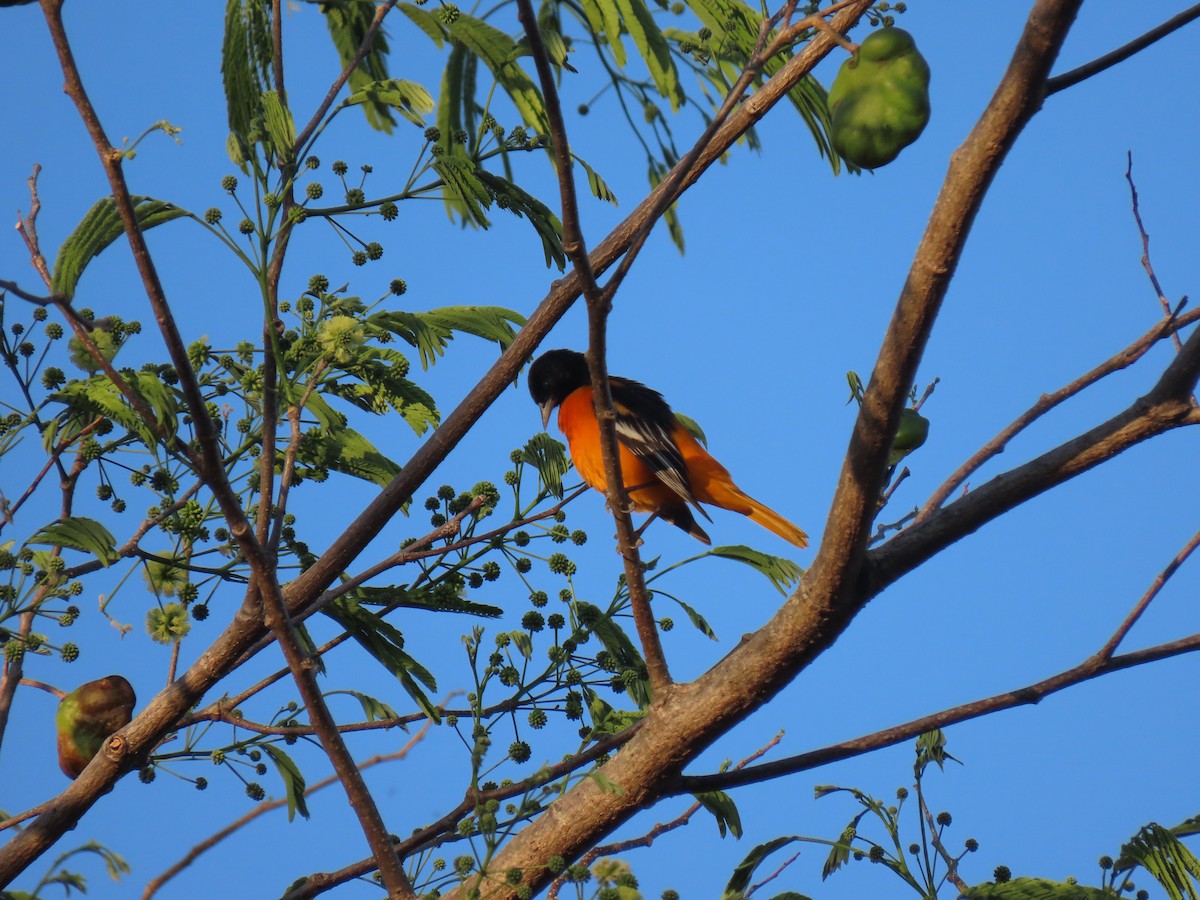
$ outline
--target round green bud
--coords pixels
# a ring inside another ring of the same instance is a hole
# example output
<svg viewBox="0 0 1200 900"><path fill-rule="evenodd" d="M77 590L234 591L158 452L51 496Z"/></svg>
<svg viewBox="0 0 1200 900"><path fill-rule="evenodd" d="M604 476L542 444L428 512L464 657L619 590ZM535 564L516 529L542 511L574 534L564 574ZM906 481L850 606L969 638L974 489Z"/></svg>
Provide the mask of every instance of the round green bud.
<svg viewBox="0 0 1200 900"><path fill-rule="evenodd" d="M223 190L231 193L237 189L238 181L236 177L232 175L227 175L222 178L220 183Z"/></svg>

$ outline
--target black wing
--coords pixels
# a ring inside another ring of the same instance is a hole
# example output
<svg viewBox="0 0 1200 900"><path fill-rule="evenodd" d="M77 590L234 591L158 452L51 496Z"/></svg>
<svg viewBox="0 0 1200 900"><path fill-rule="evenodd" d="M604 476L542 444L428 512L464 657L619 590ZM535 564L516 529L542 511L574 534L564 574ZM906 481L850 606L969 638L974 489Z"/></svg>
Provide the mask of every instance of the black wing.
<svg viewBox="0 0 1200 900"><path fill-rule="evenodd" d="M685 502L693 504L708 518L707 513L700 507L693 493L683 458L673 436L677 421L673 412L659 393L638 382L620 378L609 378L616 416L616 430L619 441L650 469L656 476Z"/></svg>

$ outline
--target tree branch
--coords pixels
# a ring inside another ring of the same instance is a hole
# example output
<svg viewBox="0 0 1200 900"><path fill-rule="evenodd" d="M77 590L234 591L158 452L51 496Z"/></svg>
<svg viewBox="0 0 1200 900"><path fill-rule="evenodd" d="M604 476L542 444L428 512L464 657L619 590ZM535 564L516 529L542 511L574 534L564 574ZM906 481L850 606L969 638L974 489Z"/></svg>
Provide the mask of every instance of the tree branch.
<svg viewBox="0 0 1200 900"><path fill-rule="evenodd" d="M1200 17L1200 3L1172 17L1162 24L1115 50L1084 65L1049 79L1046 84L1046 97L1051 95L1074 85L1127 59L1183 26Z"/></svg>

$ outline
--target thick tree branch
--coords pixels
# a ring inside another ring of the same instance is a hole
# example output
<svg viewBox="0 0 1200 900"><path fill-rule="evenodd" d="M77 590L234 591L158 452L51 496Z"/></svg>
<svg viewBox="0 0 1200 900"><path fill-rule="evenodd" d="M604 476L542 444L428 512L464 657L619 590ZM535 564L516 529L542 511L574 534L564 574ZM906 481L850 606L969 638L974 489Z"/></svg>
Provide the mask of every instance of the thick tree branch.
<svg viewBox="0 0 1200 900"><path fill-rule="evenodd" d="M883 483L890 443L925 343L983 197L1009 148L1041 103L1044 81L1077 11L1080 0L1040 0L1032 10L1014 57L993 99L964 145L956 152L899 302L861 407L821 548L797 591L778 615L695 683L677 686L660 706L652 706L638 735L606 767L606 775L623 790L610 795L590 784L579 784L518 835L493 861L498 870L516 866L532 871L553 853L574 858L604 834L659 798L663 786L720 734L768 700L833 642L869 598L860 581L876 501ZM481 891L484 898L515 897L511 888L486 883ZM738 109L750 115L758 93Z"/></svg>

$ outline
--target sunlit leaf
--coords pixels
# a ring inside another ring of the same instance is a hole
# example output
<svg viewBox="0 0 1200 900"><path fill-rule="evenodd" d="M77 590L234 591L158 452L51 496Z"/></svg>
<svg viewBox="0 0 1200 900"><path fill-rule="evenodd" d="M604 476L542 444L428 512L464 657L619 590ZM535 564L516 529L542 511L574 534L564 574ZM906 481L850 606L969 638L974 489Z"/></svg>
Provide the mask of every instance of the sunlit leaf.
<svg viewBox="0 0 1200 900"><path fill-rule="evenodd" d="M399 719L398 713L389 705L378 699L354 690L335 690L324 693L326 697L338 694L349 695L359 702L369 722Z"/></svg>
<svg viewBox="0 0 1200 900"><path fill-rule="evenodd" d="M962 900L1110 900L1114 895L1110 892L1096 888L1052 881L1044 879L1022 877L998 884L986 883L970 887L959 895Z"/></svg>
<svg viewBox="0 0 1200 900"><path fill-rule="evenodd" d="M582 166L586 173L590 190L595 197L617 206L618 202L617 198L603 178L587 163L581 157L573 156L574 160Z"/></svg>
<svg viewBox="0 0 1200 900"><path fill-rule="evenodd" d="M747 565L766 576L780 593L786 595L791 586L797 581L804 570L800 566L788 559L764 553L743 545L716 546L695 557L697 559L709 556L733 560Z"/></svg>
<svg viewBox="0 0 1200 900"><path fill-rule="evenodd" d="M325 16L329 30L343 67L347 66L356 56L374 17L376 6L372 0L338 0L338 2L321 3L318 8ZM349 86L352 94L372 83L388 80L388 60L389 46L385 30L381 27L375 32L370 48L360 63L349 75ZM372 98L364 101L361 105L371 127L390 134L395 122L390 105Z"/></svg>
<svg viewBox="0 0 1200 900"><path fill-rule="evenodd" d="M734 838L740 838L743 832L739 812L735 803L730 795L723 791L711 791L694 794L694 798L715 818L721 837L725 837L727 830Z"/></svg>
<svg viewBox="0 0 1200 900"><path fill-rule="evenodd" d="M430 690L436 690L436 681L431 673L403 650L404 639L401 633L386 621L348 597L340 597L322 609L324 613L335 620L340 626L390 673L394 676L427 717L436 722L441 722L440 713L421 688L418 681Z"/></svg>
<svg viewBox="0 0 1200 900"><path fill-rule="evenodd" d="M377 450L364 436L352 429L345 428L334 431L312 430L305 434L301 442L297 458L307 464L320 466L377 484L383 488L400 472L400 466Z"/></svg>
<svg viewBox="0 0 1200 900"><path fill-rule="evenodd" d="M390 79L382 82L374 82L352 93L343 103L348 106L369 102L383 103L414 124L423 127L425 123L422 116L433 111L435 105L432 97L424 87L417 83L400 79Z"/></svg>
<svg viewBox="0 0 1200 900"><path fill-rule="evenodd" d="M542 483L553 496L559 498L563 496L562 480L569 468L565 445L543 431L530 439L520 453L522 461L534 466Z"/></svg>
<svg viewBox="0 0 1200 900"><path fill-rule="evenodd" d="M666 40L643 0L616 0L622 22L636 45L660 94L669 101L673 111L678 111L686 98L679 83L678 74Z"/></svg>
<svg viewBox="0 0 1200 900"><path fill-rule="evenodd" d="M114 199L107 197L97 201L60 247L55 263L51 286L54 291L69 298L73 297L80 277L88 263L125 232ZM142 196L130 196L138 226L143 232L170 220L188 215L187 211L164 201Z"/></svg>
<svg viewBox="0 0 1200 900"><path fill-rule="evenodd" d="M478 18L462 13L448 28L450 39L468 50L482 60L512 101L525 123L541 135L549 132L549 124L541 94L533 80L517 63L521 50L513 38Z"/></svg>
<svg viewBox="0 0 1200 900"><path fill-rule="evenodd" d="M269 86L273 53L267 4L259 0L227 0L222 51L222 77L226 99L228 124L232 134L244 139L252 131L255 121L262 113L262 94Z"/></svg>
<svg viewBox="0 0 1200 900"><path fill-rule="evenodd" d="M495 306L449 306L422 312L388 311L377 313L368 318L367 323L386 329L418 350L423 368L428 369L445 351L457 331L499 343L502 349L507 347L516 336L515 326L524 325L524 317L514 311Z"/></svg>
<svg viewBox="0 0 1200 900"><path fill-rule="evenodd" d="M85 517L69 517L47 526L31 537L26 543L70 548L94 555L105 566L110 565L119 558L116 552L116 540L103 524L93 519Z"/></svg>
<svg viewBox="0 0 1200 900"><path fill-rule="evenodd" d="M291 111L284 104L282 99L277 91L269 90L262 94L262 104L264 119L264 126L278 156L285 157L291 152L297 136L293 117Z"/></svg>
<svg viewBox="0 0 1200 900"><path fill-rule="evenodd" d="M495 205L519 217L526 217L538 234L542 242L547 268L553 263L561 270L565 269L566 256L562 246L562 225L557 215L538 199L511 181L481 168L474 173L495 194Z"/></svg>

